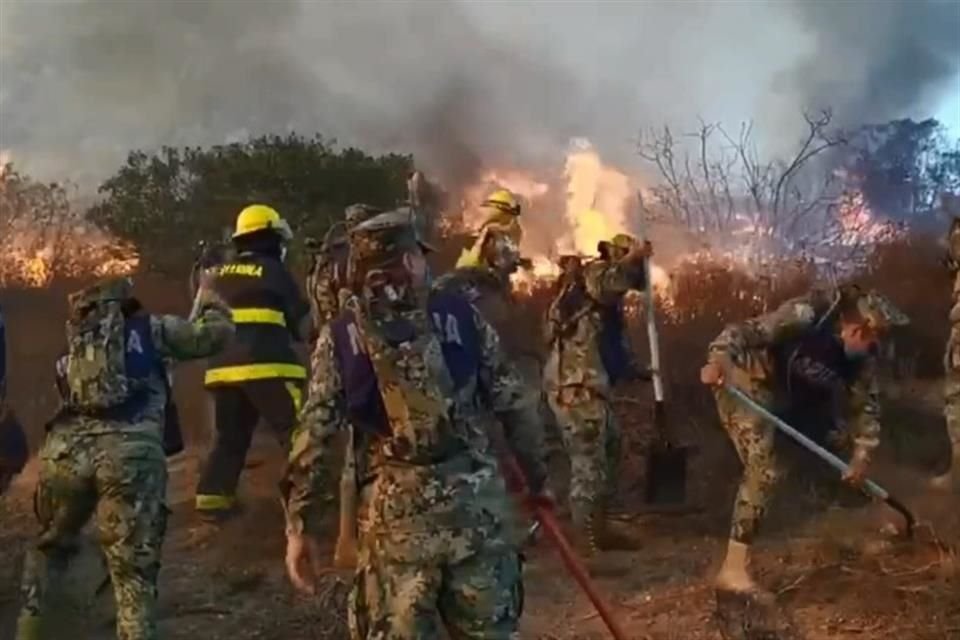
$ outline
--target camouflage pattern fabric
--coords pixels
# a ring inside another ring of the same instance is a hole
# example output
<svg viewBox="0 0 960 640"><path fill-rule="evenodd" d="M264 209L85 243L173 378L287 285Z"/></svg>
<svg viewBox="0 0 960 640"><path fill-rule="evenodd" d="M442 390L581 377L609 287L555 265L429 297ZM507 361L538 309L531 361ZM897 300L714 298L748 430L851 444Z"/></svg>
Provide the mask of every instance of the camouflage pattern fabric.
<svg viewBox="0 0 960 640"><path fill-rule="evenodd" d="M583 274L585 295L581 308L565 319L559 317L559 301L564 293L560 293L548 312L545 333L550 344L550 351L543 375L544 390L558 423L571 466L570 505L575 524L585 526L589 513L598 505L604 504L614 496L620 453L620 435L610 403L610 381L602 362L599 344L603 323L599 306L616 304L636 283L638 265L631 261L598 260L585 265ZM561 323L567 325L562 329L558 328Z"/></svg>
<svg viewBox="0 0 960 640"><path fill-rule="evenodd" d="M952 296L953 302L949 317L950 325L950 335L947 345L944 359L945 369L945 395L944 414L952 451L953 469L960 469L960 270L954 275L954 284Z"/></svg>
<svg viewBox="0 0 960 640"><path fill-rule="evenodd" d="M508 506L504 484L491 451L488 434L478 412L494 412L505 422L505 432L534 486L542 487L547 477L539 448L542 444L535 407L528 407L520 378L502 359L497 334L477 312L474 317L482 337L480 376L485 393L479 396L480 379L453 393L445 380L448 375L436 337L429 337L417 351L398 352L377 336L376 321L364 321L365 342L378 374L392 379L383 395L390 419L390 435L358 437L356 450L363 516L359 524L359 566L352 597L351 622L353 638L434 638L437 609L449 630L466 633L454 637L510 638L517 625L516 595L519 579L509 568L517 563L516 551L504 535ZM322 516L323 498L332 486L329 459L337 431L345 426L342 379L336 363L331 328L324 327L314 349L309 392L294 439L288 469L286 507L290 531L315 532ZM445 390L449 419L439 418L435 411L436 390ZM417 310L409 315L412 323L428 331L428 325Z"/></svg>
<svg viewBox="0 0 960 640"><path fill-rule="evenodd" d="M549 402L559 425L564 445L570 459L571 469L569 498L572 520L576 526L585 528L598 502L608 503L615 497L620 457L620 430L608 400L593 390L580 386L561 387L558 392L549 396Z"/></svg>
<svg viewBox="0 0 960 640"><path fill-rule="evenodd" d="M22 585L24 599L21 620L42 619L44 594L48 585L56 585L50 573L64 566L73 539L95 513L101 540L109 566L117 605L117 637L121 640L151 640L156 638L156 583L167 513L164 503L167 477L162 439L168 385L159 370L149 379L147 403L131 421L96 419L64 410L49 424L49 432L40 452L40 472L35 498L41 534L35 546L29 550ZM197 318L192 322L170 315L150 316L151 335L160 358L181 361L208 357L224 347L235 331L228 308L217 295L205 289L197 295Z"/></svg>
<svg viewBox="0 0 960 640"><path fill-rule="evenodd" d="M306 290L311 306L311 310L314 326L318 328L331 321L337 314L341 306L340 293L341 287L346 285L345 274L338 278L336 273L337 261L334 254L339 251L347 251L345 237L332 237L331 233L336 229L330 229L312 268L306 279ZM382 209L369 204L357 203L345 208L343 229L347 233L357 225L382 213Z"/></svg>
<svg viewBox="0 0 960 640"><path fill-rule="evenodd" d="M119 640L150 640L158 638L156 623L157 580L168 511L165 502L167 475L164 452L156 439L137 434L88 435L83 433L82 425L91 418L78 417L61 423L48 435L40 453L40 477L35 496L35 507L41 530L37 546L26 563L22 589L24 615L40 616L45 593L56 584L58 571L64 568L72 552L74 542L89 519L95 514L100 540L114 587L117 610L116 633Z"/></svg>
<svg viewBox="0 0 960 640"><path fill-rule="evenodd" d="M125 361L126 351L124 331L125 322L122 304L132 297L132 286L128 279L120 278L97 284L69 296L69 315L66 325L68 350L67 379L69 390L69 404L79 409L105 409L121 405L132 394L131 382L126 375Z"/></svg>
<svg viewBox="0 0 960 640"><path fill-rule="evenodd" d="M426 553L399 563L389 550L396 546L392 540L385 541L385 551L377 545L363 547L350 603L350 624L354 638L368 640L416 640L446 637L441 630L435 607L439 605L448 637L505 640L516 637L516 625L522 611L523 597L520 562L517 554L509 550L474 555L454 565L451 571L444 570L449 560L434 539L426 539ZM402 541L400 546L409 547L409 541Z"/></svg>
<svg viewBox="0 0 960 640"><path fill-rule="evenodd" d="M451 293L467 299L477 308L484 320L494 328L499 336L502 350L527 383L529 393L539 397L540 391L540 353L531 349L529 337L516 331L514 321L516 309L508 278L499 277L493 269L479 267L467 267L455 269L439 277L433 285L432 290Z"/></svg>
<svg viewBox="0 0 960 640"><path fill-rule="evenodd" d="M722 427L726 430L743 465L743 473L734 504L730 534L731 539L746 544L751 544L758 530L781 472L781 468L776 459L774 448L775 429L724 390L714 391ZM769 394L762 389L755 389L751 397L765 405L771 404Z"/></svg>
<svg viewBox="0 0 960 640"><path fill-rule="evenodd" d="M318 259L317 263L306 279L306 289L311 307L311 314L315 328L319 327L331 321L338 314L338 289L334 275L335 263L328 259Z"/></svg>
<svg viewBox="0 0 960 640"><path fill-rule="evenodd" d="M604 396L609 396L610 384L601 359L599 341L603 325L599 306L618 304L622 297L633 288L642 269L642 262L596 260L584 266L583 276L586 296L583 307L572 319L561 319L559 315L558 302L562 294L557 297L548 312L545 333L551 349L544 372L545 388L554 392L563 386L583 386L596 391ZM557 330L560 324L568 325L565 331Z"/></svg>
<svg viewBox="0 0 960 640"><path fill-rule="evenodd" d="M726 371L727 382L740 389L769 410L777 412L787 400L778 391L784 387L778 377L784 374L775 367L774 349L814 329L823 316L839 331L837 320L831 318L838 292L815 290L808 294L787 301L770 313L729 326L709 345L708 362L718 362ZM757 530L780 472L773 450L774 428L758 418L720 388L715 393L720 421L733 442L744 468L732 518L731 539L746 543L751 541ZM840 423L844 424L853 443L853 456L868 462L879 443L880 431L880 398L876 358L868 357L859 369L856 378L848 383L839 412ZM879 329L907 323L906 317L884 298L875 292L870 292L857 299L857 310L869 324Z"/></svg>
<svg viewBox="0 0 960 640"><path fill-rule="evenodd" d="M520 379L511 385L525 393L522 405L537 413L536 419L543 424L544 442L542 446L533 444L546 455L548 451L561 449L563 445L555 429L546 429L549 409L542 397L540 386L541 362L537 353L530 351L529 340L510 326L515 308L508 280L499 277L493 269L479 267L465 267L455 269L441 276L433 285L433 291L455 294L471 302L477 309L481 316L495 331L513 371L505 374L509 376L519 375ZM518 541L525 539L531 523L528 515L514 502L509 527L511 540ZM501 425L493 413L477 416L486 422L494 433L499 433ZM513 452L499 450L504 445L498 434L492 440L499 460ZM537 428L528 425L520 428L525 431ZM534 417L524 417L523 422L530 422ZM519 491L519 487L510 487L511 492Z"/></svg>

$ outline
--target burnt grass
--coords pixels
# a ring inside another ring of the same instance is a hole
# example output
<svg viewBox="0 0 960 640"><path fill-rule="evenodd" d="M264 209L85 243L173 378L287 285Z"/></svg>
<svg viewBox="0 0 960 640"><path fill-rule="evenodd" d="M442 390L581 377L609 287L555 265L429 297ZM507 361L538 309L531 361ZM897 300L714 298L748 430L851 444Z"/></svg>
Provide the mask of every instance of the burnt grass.
<svg viewBox="0 0 960 640"><path fill-rule="evenodd" d="M757 546L756 575L776 596L774 633L755 628L739 637L823 640L960 640L960 518L956 497L929 493L925 482L946 465L946 438L941 412L940 354L946 338L949 283L928 240L920 238L885 249L860 281L883 290L912 317L913 327L896 341L896 349L885 370L884 433L875 477L913 509L921 523L912 541L881 533L882 527L898 524L895 513L837 489L835 477L805 453L784 447L788 470ZM653 440L651 387L642 381L617 390L615 406L625 436L620 486L626 508L643 513L626 526L642 543L638 551L610 552L593 566L598 589L612 605L630 638L655 640L722 639L711 578L722 558L740 463L715 419L711 398L696 381L706 345L725 322L754 315L807 287L811 275L799 266L775 280L756 280L718 265L697 264L675 274L674 315L660 318L670 435L676 442L695 446L687 487L691 512L671 515L643 514L647 454ZM198 364L177 371L176 390L189 450L171 461L170 518L161 576L159 613L162 637L169 639L346 638L345 601L349 576L327 575L317 598L296 596L284 577L282 515L275 493L283 455L270 436L259 434L241 484L244 512L217 531L195 520L191 498L199 460L209 439L206 401ZM78 283L57 283L45 290L0 291L7 321L10 396L37 449L45 423L55 406L51 364L63 345L64 295ZM588 601L567 576L547 540L541 539L526 553L525 608L520 637L548 640L610 638ZM111 591L94 592L104 577L91 530L57 591L47 637L60 640L113 638ZM22 551L34 529L30 496L36 473L32 464L0 502L0 638L12 638ZM189 305L182 281L149 274L138 278L139 293L150 310L183 313ZM516 331L534 337L549 293L537 289L522 300ZM555 486L561 499L566 491L566 463L561 453L551 455ZM323 542L331 553L336 529L334 505ZM642 353L647 339L635 320L631 339Z"/></svg>

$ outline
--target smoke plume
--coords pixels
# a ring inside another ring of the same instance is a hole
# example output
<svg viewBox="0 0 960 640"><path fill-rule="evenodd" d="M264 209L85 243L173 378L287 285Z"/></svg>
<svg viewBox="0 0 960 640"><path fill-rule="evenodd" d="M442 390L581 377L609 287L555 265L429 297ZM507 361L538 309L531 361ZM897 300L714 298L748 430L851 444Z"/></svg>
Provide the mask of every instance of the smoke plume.
<svg viewBox="0 0 960 640"><path fill-rule="evenodd" d="M141 0L137 2L4 0L0 5L0 146L31 174L93 183L114 171L129 149L219 143L268 132L314 131L372 151L414 152L420 166L452 183L463 183L485 166L561 165L570 137L587 136L605 157L627 168L635 161L634 142L638 129L668 123L691 128L698 117L732 123L755 118L760 142L771 151L792 146L803 107L833 105L842 123L936 113L945 92L960 92L960 5L953 1L819 2L512 3L372 1L353 3L274 0L267 2Z"/></svg>

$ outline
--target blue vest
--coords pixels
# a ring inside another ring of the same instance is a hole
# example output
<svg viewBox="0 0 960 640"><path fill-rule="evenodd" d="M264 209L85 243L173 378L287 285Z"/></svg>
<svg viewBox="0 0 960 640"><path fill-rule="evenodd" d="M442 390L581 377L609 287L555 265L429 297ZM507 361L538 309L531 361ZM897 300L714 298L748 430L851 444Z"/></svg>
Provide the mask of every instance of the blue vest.
<svg viewBox="0 0 960 640"><path fill-rule="evenodd" d="M125 343L126 347L125 366L127 376L133 383L142 382L163 368L153 343L150 316L146 314L138 314L126 319L125 326Z"/></svg>
<svg viewBox="0 0 960 640"><path fill-rule="evenodd" d="M352 425L357 429L389 434L387 417L372 362L365 350L352 312L345 310L331 324L335 360L341 376L346 402L346 413ZM428 313L441 344L444 360L456 389L460 389L475 377L479 368L481 351L480 338L470 303L460 296L448 293L435 293L428 302Z"/></svg>
<svg viewBox="0 0 960 640"><path fill-rule="evenodd" d="M152 375L166 376L164 364L158 355L153 342L149 314L137 314L126 319L124 328L125 338L125 373L131 385L131 394L121 405L97 413L97 417L108 419L125 420L134 418L143 410L149 400L148 378ZM66 353L58 359L56 366L56 382L62 398L66 401L69 397L69 386L66 379Z"/></svg>
<svg viewBox="0 0 960 640"><path fill-rule="evenodd" d="M632 375L632 364L630 356L625 347L625 322L623 316L623 303L622 298L614 305L605 306L600 310L601 326L598 348L601 360L611 385Z"/></svg>

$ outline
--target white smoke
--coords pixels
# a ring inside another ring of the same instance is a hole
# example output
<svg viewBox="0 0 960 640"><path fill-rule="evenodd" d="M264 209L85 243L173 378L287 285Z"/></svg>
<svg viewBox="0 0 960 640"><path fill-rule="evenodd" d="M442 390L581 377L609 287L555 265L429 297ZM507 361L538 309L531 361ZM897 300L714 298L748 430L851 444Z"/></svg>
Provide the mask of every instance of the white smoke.
<svg viewBox="0 0 960 640"><path fill-rule="evenodd" d="M116 0L1 0L0 5L0 148L9 149L26 170L43 178L71 178L88 185L113 172L129 149L217 143L267 132L315 131L370 150L414 152L420 165L455 183L473 176L484 166L560 163L569 138L587 136L606 158L624 167L634 160L634 140L638 129L665 123L688 127L699 117L733 123L755 117L760 143L773 152L793 144L801 108L833 104L841 122L933 113L944 91L956 86L960 51L960 5L953 1L890 0L882 3L765 2L599 3L372 1L357 3L274 0L270 2Z"/></svg>

